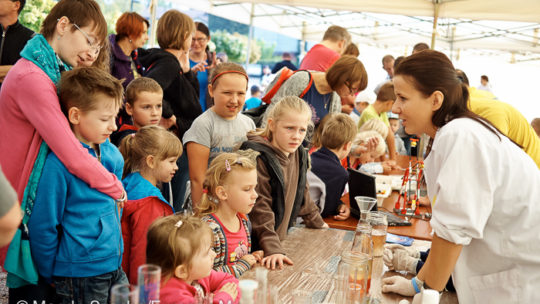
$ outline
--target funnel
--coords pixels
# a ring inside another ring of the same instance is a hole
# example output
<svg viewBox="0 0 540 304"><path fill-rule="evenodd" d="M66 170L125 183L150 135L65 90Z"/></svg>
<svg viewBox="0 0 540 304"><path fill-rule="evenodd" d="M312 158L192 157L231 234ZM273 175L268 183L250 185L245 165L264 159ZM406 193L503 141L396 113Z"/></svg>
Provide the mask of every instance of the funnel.
<svg viewBox="0 0 540 304"><path fill-rule="evenodd" d="M374 207L377 202L377 199L371 197L361 196L355 196L355 199L357 203L358 207L360 211L360 218L359 222L366 222L369 211Z"/></svg>
<svg viewBox="0 0 540 304"><path fill-rule="evenodd" d="M355 199L357 203L358 207L360 211L369 211L374 207L377 202L377 201L375 198L363 196L356 196Z"/></svg>

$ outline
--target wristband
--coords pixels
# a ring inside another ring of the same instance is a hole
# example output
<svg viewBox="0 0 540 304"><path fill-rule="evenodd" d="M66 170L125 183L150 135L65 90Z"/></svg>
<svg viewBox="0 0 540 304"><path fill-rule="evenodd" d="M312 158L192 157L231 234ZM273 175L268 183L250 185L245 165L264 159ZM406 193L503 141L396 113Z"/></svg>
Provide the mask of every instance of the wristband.
<svg viewBox="0 0 540 304"><path fill-rule="evenodd" d="M419 281L422 286L423 284L424 283L417 278L418 277L413 277L411 281L414 289L416 293L420 293L421 291L421 289L419 288L417 280Z"/></svg>
<svg viewBox="0 0 540 304"><path fill-rule="evenodd" d="M123 190L122 197L119 199L115 199L115 202L118 203L124 202L126 199L127 193L124 191Z"/></svg>

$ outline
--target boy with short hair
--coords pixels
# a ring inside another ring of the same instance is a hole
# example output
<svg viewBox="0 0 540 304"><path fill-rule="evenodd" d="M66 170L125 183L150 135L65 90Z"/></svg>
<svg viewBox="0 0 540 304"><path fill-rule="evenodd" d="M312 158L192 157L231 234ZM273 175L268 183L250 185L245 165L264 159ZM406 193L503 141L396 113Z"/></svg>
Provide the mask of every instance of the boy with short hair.
<svg viewBox="0 0 540 304"><path fill-rule="evenodd" d="M390 126L390 131L394 134L395 142L395 149L397 154L402 155L407 155L407 151L405 148L403 139L399 136L397 134L398 129L399 131L400 125L398 115L392 113L388 118Z"/></svg>
<svg viewBox="0 0 540 304"><path fill-rule="evenodd" d="M389 123L388 119L387 112L391 111L393 105L396 98L394 91L394 87L393 82L389 81L382 86L378 92L376 101L370 105L363 111L358 124L358 128L360 129L364 123L374 118L381 120L389 127ZM388 132L385 141L388 147L389 156L390 160L396 160L396 152L394 136L394 132Z"/></svg>
<svg viewBox="0 0 540 304"><path fill-rule="evenodd" d="M319 207L323 218L328 216L333 215L336 220L344 220L348 218L350 214L350 208L341 202L341 197L343 193L349 177L347 170L341 166L341 162L350 152L353 140L357 132L356 126L353 120L346 114L340 113L331 116L325 123L321 135L321 143L322 147L311 155L312 164L311 171L308 171L309 192L311 197Z"/></svg>
<svg viewBox="0 0 540 304"><path fill-rule="evenodd" d="M250 90L251 92L251 97L245 101L244 107L243 109L244 111L255 108L260 106L262 102L261 97L262 93L260 87L257 85L253 85Z"/></svg>
<svg viewBox="0 0 540 304"><path fill-rule="evenodd" d="M92 188L82 180L71 174L52 151L47 156L38 185L33 211L29 221L29 232L32 255L40 276L50 283L54 283L59 302L68 303L108 303L110 288L115 284L128 282L121 268L123 245L120 224L119 209L116 202L110 197ZM117 148L108 141L108 137L116 128L115 119L122 102L123 89L120 81L109 74L97 68L79 68L63 73L60 83L60 103L73 132L90 154L98 159L105 168L121 179L123 167L123 158Z"/></svg>
<svg viewBox="0 0 540 304"><path fill-rule="evenodd" d="M111 136L111 141L118 147L123 138L128 135L137 132L138 129L148 125L159 125L161 120L163 101L163 91L160 85L153 79L146 77L139 77L130 82L126 88L126 97L125 108L126 112L132 119L132 124L125 124L121 125L118 131Z"/></svg>

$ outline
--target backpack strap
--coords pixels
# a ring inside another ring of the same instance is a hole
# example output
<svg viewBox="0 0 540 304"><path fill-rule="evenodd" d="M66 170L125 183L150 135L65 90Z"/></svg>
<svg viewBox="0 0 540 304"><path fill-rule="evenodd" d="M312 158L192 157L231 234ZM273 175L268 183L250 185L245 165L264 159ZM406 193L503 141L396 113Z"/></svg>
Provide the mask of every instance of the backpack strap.
<svg viewBox="0 0 540 304"><path fill-rule="evenodd" d="M294 74L294 71L293 71L286 67L282 68L277 79L277 80L269 91L262 97L262 101L266 103L266 104L270 104L273 97L277 92L281 86L290 76Z"/></svg>
<svg viewBox="0 0 540 304"><path fill-rule="evenodd" d="M311 87L313 83L313 79L311 73L309 71L305 70L296 70L295 73L299 71L306 71L308 73L309 77L309 81L307 86L303 91L298 97L301 98L303 98L307 92L308 92Z"/></svg>
<svg viewBox="0 0 540 304"><path fill-rule="evenodd" d="M311 87L313 83L313 79L311 73L306 70L301 70L293 71L286 67L284 67L281 71L277 77L277 81L275 81L273 85L267 93L266 93L262 99L266 104L270 104L272 99L285 81L291 77L294 74L298 72L307 72L308 74L309 80L308 84L298 97L301 98L308 92Z"/></svg>

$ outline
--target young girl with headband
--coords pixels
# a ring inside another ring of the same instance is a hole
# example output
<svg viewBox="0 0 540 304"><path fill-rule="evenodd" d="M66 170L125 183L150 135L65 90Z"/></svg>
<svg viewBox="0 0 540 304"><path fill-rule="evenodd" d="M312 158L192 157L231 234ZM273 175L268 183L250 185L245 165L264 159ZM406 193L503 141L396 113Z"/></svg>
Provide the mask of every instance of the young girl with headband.
<svg viewBox="0 0 540 304"><path fill-rule="evenodd" d="M146 126L127 136L121 141L120 150L125 160L123 180L129 199L124 208L121 220L122 232L124 243L124 251L122 261L122 266L131 284L137 284L137 270L139 266L145 263L146 235L149 226L157 218L173 214L175 210L165 199L158 188L159 184L170 182L178 168L176 162L182 152L182 145L179 139L172 133L158 126Z"/></svg>
<svg viewBox="0 0 540 304"><path fill-rule="evenodd" d="M217 66L212 72L211 81L208 87L209 96L213 99L214 105L196 119L191 127L185 134L183 138L189 161L189 172L191 183L191 196L194 206L200 202L202 194L202 186L206 170L210 161L222 152L232 152L234 146L246 140L246 133L256 128L252 119L240 113L244 104L248 81L248 77L245 71L240 65L232 63L224 63Z"/></svg>
<svg viewBox="0 0 540 304"><path fill-rule="evenodd" d="M285 237L289 228L295 225L297 217L301 216L308 228L327 228L328 226L321 217L319 210L309 195L309 189L306 178L308 168L309 156L306 150L301 145L306 135L308 127L311 123L311 109L305 101L295 96L288 96L280 100L269 112L265 129L255 131L248 134L248 140L241 145L240 150L252 149L261 153L257 159L257 167L258 183L256 189L258 196L256 204L250 213L250 217L253 223L253 240L254 247L263 249L265 256L262 261L263 265L270 269L282 268L284 263L292 265L293 261L286 256L286 251L281 247L281 242Z"/></svg>
<svg viewBox="0 0 540 304"><path fill-rule="evenodd" d="M201 202L197 207L198 214L203 216L203 221L208 223L214 234L214 250L217 255L214 261L214 270L233 274L238 278L255 264L262 259L263 251L258 251L251 254L251 242L250 231L251 225L246 215L252 210L258 196L255 190L257 183L257 175L255 158L257 153L250 150L252 152L240 151L247 156L236 153L223 153L217 156L211 163L206 175Z"/></svg>
<svg viewBox="0 0 540 304"><path fill-rule="evenodd" d="M157 220L150 226L147 237L147 262L161 267L162 275L161 279L160 304L193 303L235 303L239 302L238 280L230 274L215 271L211 268L216 254L212 248L212 232L208 225L195 216L171 215ZM212 297L212 302L208 301Z"/></svg>

